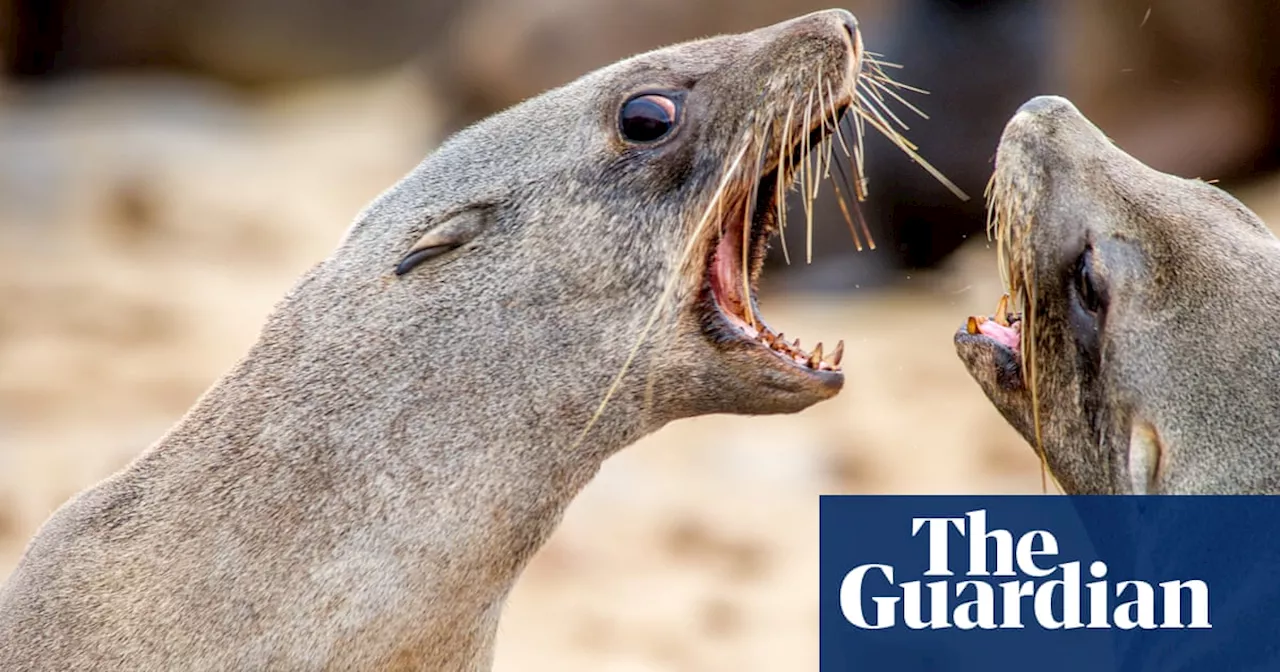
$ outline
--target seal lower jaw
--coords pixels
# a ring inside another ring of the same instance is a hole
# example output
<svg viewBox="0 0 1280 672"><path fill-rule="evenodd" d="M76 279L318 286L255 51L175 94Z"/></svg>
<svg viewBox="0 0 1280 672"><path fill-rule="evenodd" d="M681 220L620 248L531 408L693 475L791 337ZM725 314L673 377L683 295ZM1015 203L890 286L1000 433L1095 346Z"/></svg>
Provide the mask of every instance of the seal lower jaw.
<svg viewBox="0 0 1280 672"><path fill-rule="evenodd" d="M957 332L954 339L958 353L974 377L984 384L1007 393L1019 394L1026 390L1022 372L1022 315L1007 311L1008 295L1002 297L992 316L970 316Z"/></svg>

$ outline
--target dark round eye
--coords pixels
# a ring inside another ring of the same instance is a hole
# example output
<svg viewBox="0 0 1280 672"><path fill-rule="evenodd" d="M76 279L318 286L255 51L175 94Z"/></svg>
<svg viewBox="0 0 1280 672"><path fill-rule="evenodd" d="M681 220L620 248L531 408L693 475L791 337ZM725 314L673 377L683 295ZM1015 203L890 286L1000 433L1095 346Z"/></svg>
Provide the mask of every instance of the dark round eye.
<svg viewBox="0 0 1280 672"><path fill-rule="evenodd" d="M677 120L677 106L675 101L665 96L657 94L645 94L630 99L622 106L619 116L619 130L625 140L637 143L649 143L663 138L675 127Z"/></svg>
<svg viewBox="0 0 1280 672"><path fill-rule="evenodd" d="M1099 281L1095 273L1093 259L1093 251L1091 247L1083 252L1078 261L1075 276L1076 289L1082 307L1089 312L1096 314L1104 307L1105 299Z"/></svg>

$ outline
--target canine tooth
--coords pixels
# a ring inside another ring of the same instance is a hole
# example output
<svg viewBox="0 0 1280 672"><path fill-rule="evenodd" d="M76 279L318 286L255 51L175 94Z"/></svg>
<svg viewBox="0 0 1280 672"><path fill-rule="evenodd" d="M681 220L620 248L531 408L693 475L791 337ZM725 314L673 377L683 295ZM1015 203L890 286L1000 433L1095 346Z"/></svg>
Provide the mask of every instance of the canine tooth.
<svg viewBox="0 0 1280 672"><path fill-rule="evenodd" d="M842 359L844 348L843 340L840 340L834 350L831 359L833 366L839 366Z"/></svg>
<svg viewBox="0 0 1280 672"><path fill-rule="evenodd" d="M819 342L807 360L808 367L817 369L822 359L822 344Z"/></svg>
<svg viewBox="0 0 1280 672"><path fill-rule="evenodd" d="M1009 295L1005 293L1000 299L996 308L995 313L994 320L1002 326L1010 326L1007 318Z"/></svg>
<svg viewBox="0 0 1280 672"><path fill-rule="evenodd" d="M966 326L966 332L970 335L975 335L979 333L979 326L980 322L974 316L970 316L967 321Z"/></svg>

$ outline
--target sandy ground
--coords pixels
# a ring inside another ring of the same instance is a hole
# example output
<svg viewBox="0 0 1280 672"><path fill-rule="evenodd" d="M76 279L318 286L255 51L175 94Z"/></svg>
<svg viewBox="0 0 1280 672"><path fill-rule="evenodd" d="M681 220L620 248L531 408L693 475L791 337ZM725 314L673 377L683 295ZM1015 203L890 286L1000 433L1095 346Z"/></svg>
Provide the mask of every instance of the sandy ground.
<svg viewBox="0 0 1280 672"><path fill-rule="evenodd" d="M125 464L156 438L253 342L265 314L307 266L327 254L360 207L416 163L433 140L432 114L409 79L395 76L335 86L250 109L219 92L176 85L133 87L95 85L45 101L0 104L0 403L0 578L8 574L38 524L68 497ZM848 383L841 396L798 415L766 418L708 417L676 423L612 459L569 511L563 525L529 568L511 598L499 635L497 669L577 671L815 669L817 654L817 504L821 493L1040 493L1039 467L1030 450L991 408L954 355L950 336L966 314L990 311L999 292L992 252L979 240L944 271L913 278L900 290L851 298L766 296L762 305L771 322L805 341L846 339ZM1280 215L1276 184L1245 197L1264 211Z"/></svg>

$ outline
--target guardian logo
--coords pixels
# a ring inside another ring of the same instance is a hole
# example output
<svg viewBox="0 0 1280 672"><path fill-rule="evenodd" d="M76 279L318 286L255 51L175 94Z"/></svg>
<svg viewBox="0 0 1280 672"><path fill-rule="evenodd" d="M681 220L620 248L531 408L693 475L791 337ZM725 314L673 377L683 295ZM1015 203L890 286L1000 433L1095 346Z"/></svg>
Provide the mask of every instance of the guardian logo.
<svg viewBox="0 0 1280 672"><path fill-rule="evenodd" d="M1206 670L1280 670L1280 499L1276 496L823 496L819 508L819 659L821 672L991 672L1033 670L1037 672L1200 672Z"/></svg>
<svg viewBox="0 0 1280 672"><path fill-rule="evenodd" d="M922 575L934 580L915 579L895 582L900 573L892 564L869 563L856 566L845 575L839 587L840 610L849 623L861 629L892 628L900 622L910 629L1021 629L1026 618L1047 629L1095 628L1100 629L1212 628L1209 615L1209 586L1200 579L1166 580L1155 586L1144 580L1109 581L1107 564L1099 559L1088 563L1089 582L1082 578L1082 561L1070 559L1070 549L1061 549L1055 535L1047 530L1033 530L1016 537L1008 529L988 529L987 510L974 510L961 517L912 517L909 535L927 540L928 565ZM967 563L961 568L953 568L949 560L952 543L967 543ZM1184 597L1189 597L1190 613L1183 613Z"/></svg>

